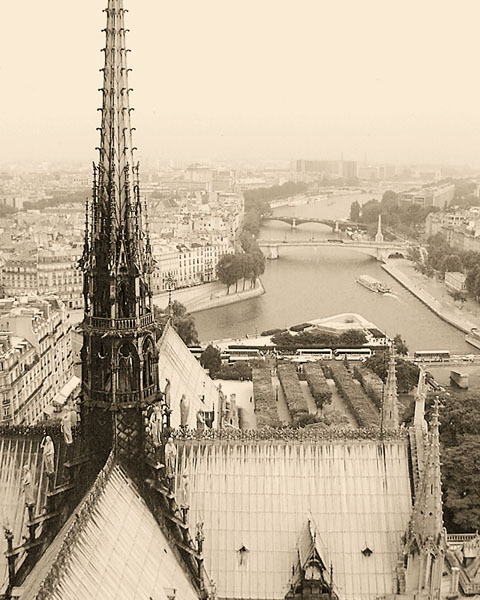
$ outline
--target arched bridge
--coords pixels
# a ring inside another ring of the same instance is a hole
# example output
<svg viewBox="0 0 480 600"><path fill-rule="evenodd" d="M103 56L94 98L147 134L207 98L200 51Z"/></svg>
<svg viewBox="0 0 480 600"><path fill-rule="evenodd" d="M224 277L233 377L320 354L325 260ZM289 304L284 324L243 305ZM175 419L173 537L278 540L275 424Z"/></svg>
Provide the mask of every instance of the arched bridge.
<svg viewBox="0 0 480 600"><path fill-rule="evenodd" d="M310 247L314 248L321 247L341 248L356 251L374 257L377 261L384 262L391 256L399 256L406 257L411 246L407 243L395 242L365 241L320 240L316 241L312 240L277 240L259 239L258 243L267 259L273 260L279 258L279 254L280 248L297 247Z"/></svg>
<svg viewBox="0 0 480 600"><path fill-rule="evenodd" d="M349 228L359 230L366 231L369 227L362 223L358 223L346 220L340 220L322 219L314 217L278 216L264 216L262 220L265 221L278 221L290 224L293 229L297 228L300 225L307 223L314 223L323 224L331 227L333 231L344 231Z"/></svg>

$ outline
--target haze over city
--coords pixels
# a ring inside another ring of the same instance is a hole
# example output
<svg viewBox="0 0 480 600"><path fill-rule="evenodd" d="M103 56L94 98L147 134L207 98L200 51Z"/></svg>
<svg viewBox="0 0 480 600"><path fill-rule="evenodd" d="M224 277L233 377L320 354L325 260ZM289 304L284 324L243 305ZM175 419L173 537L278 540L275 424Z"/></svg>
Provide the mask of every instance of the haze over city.
<svg viewBox="0 0 480 600"><path fill-rule="evenodd" d="M480 8L476 1L455 2L407 1L400 4L378 0L337 2L250 0L223 2L217 0L164 2L142 1L129 13L130 79L134 112L135 140L141 158L201 160L248 159L339 158L375 161L468 163L477 165L480 154L480 113L478 109L477 36ZM1 62L0 73L3 90L0 161L6 164L22 161L71 160L89 161L95 157L100 117L93 107L101 105L101 76L104 17L99 1L76 4L52 0L46 4L31 1L5 4L2 10L4 27L0 41Z"/></svg>

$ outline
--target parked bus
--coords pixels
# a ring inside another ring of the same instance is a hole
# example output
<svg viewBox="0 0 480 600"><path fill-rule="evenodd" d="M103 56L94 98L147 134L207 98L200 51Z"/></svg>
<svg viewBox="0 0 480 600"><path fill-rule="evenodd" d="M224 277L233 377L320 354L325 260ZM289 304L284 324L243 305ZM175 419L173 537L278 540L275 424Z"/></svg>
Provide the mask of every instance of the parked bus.
<svg viewBox="0 0 480 600"><path fill-rule="evenodd" d="M228 349L227 351L229 355L228 361L231 363L241 361L247 361L253 359L258 359L262 358L262 357L258 348L252 348L247 347L243 348Z"/></svg>
<svg viewBox="0 0 480 600"><path fill-rule="evenodd" d="M202 346L190 346L192 347L188 347L193 356L199 360L203 350L201 347Z"/></svg>
<svg viewBox="0 0 480 600"><path fill-rule="evenodd" d="M351 348L349 349L337 349L333 352L335 360L343 360L345 359L353 361L363 361L372 356L372 350L369 348Z"/></svg>
<svg viewBox="0 0 480 600"><path fill-rule="evenodd" d="M414 362L442 362L450 360L450 352L447 350L428 350L424 351L414 351Z"/></svg>
<svg viewBox="0 0 480 600"><path fill-rule="evenodd" d="M303 348L301 349L297 349L295 353L297 357L298 356L313 357L320 359L333 359L333 353L332 349L326 348L321 349L313 348Z"/></svg>

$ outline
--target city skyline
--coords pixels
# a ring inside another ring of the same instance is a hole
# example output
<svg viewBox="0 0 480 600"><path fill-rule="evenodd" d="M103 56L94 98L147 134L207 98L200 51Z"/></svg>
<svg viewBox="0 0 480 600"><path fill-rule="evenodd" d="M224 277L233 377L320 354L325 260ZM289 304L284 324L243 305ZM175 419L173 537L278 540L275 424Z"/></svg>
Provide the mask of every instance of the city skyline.
<svg viewBox="0 0 480 600"><path fill-rule="evenodd" d="M201 4L188 1L160 5L149 0L130 14L128 44L134 50L129 56L134 114L135 140L140 156L152 159L248 159L337 158L343 153L345 159L400 162L478 163L480 120L476 106L475 54L475 27L480 9L474 2L463 2L461 12L451 1L442 4L404 2L401 14L390 5L373 0L361 5L344 1L328 7L306 0L299 4L264 2L222 3L210 0ZM99 115L92 107L101 105L101 83L103 15L93 3L75 11L56 0L44 8L31 1L21 7L11 4L3 9L7 26L0 44L4 61L1 69L2 83L7 91L0 133L3 141L0 162L77 160L92 161L98 141Z"/></svg>

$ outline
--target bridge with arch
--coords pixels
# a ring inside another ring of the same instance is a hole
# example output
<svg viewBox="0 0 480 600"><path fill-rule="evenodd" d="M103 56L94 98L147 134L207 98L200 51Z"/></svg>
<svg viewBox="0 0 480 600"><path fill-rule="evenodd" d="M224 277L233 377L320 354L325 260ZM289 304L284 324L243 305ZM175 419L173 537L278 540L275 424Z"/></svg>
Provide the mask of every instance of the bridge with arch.
<svg viewBox="0 0 480 600"><path fill-rule="evenodd" d="M321 247L338 248L356 251L374 257L377 261L384 262L391 256L396 256L407 257L411 244L403 242L361 241L323 240L279 240L259 239L258 243L265 255L267 259L273 260L279 258L280 248L299 247L309 247L316 248Z"/></svg>
<svg viewBox="0 0 480 600"><path fill-rule="evenodd" d="M353 222L346 220L341 220L323 219L314 217L278 216L265 216L261 221L277 221L287 223L295 230L300 225L307 223L316 223L325 225L331 227L333 231L344 231L349 228L359 230L366 231L368 227L366 224Z"/></svg>

